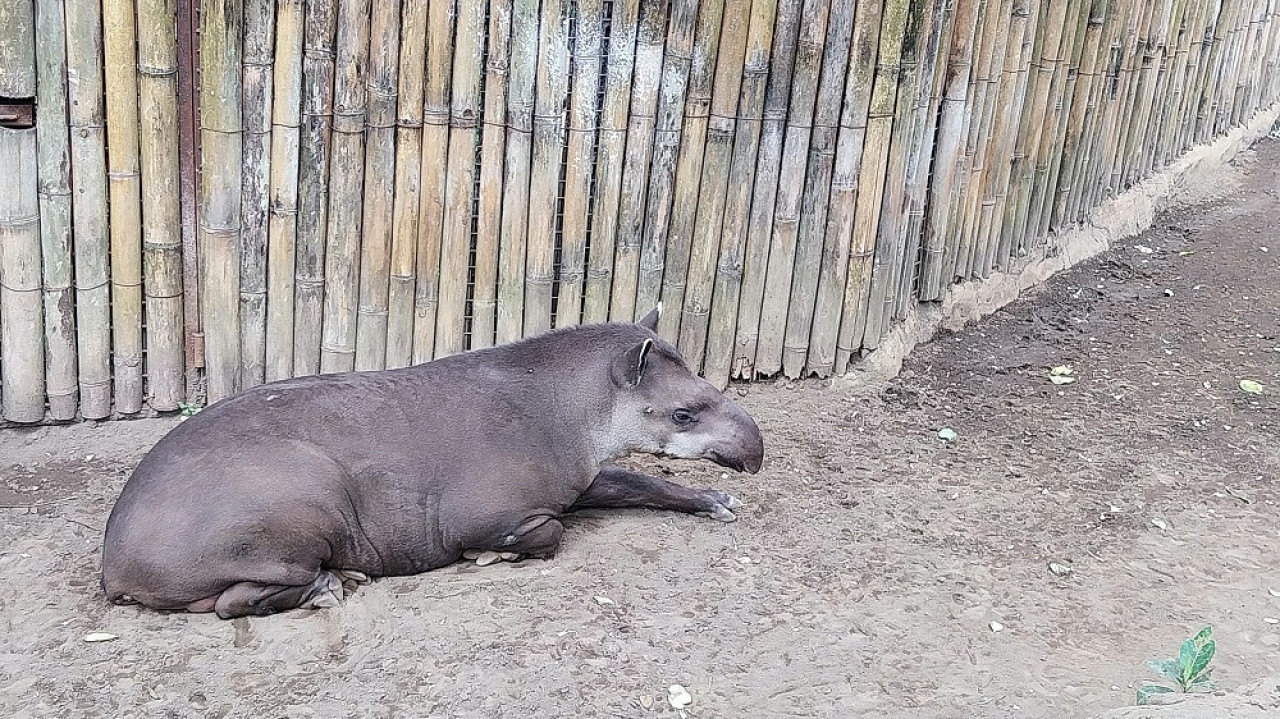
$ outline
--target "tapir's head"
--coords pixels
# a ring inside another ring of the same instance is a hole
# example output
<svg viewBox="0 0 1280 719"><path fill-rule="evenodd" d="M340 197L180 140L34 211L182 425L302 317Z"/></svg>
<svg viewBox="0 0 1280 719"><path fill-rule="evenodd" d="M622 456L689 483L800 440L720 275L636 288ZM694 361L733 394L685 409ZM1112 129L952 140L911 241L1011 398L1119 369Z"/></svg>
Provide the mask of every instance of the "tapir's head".
<svg viewBox="0 0 1280 719"><path fill-rule="evenodd" d="M692 373L676 349L655 334L660 306L636 323L646 331L635 334L635 341L614 357L610 369L614 392L612 432L630 450L683 459L707 459L734 470L755 473L760 470L764 455L763 438L755 422L744 410L709 383Z"/></svg>

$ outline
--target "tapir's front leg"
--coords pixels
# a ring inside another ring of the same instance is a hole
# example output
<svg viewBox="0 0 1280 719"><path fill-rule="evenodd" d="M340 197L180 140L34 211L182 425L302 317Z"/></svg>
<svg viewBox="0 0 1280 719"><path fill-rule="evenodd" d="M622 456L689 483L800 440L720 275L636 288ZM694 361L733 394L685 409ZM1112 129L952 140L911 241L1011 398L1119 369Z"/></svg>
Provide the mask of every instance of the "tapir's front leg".
<svg viewBox="0 0 1280 719"><path fill-rule="evenodd" d="M568 511L596 508L645 508L685 512L726 522L734 521L736 517L731 510L743 505L738 499L723 491L691 489L662 479L631 471L615 466L607 466L602 468L586 491L570 506Z"/></svg>

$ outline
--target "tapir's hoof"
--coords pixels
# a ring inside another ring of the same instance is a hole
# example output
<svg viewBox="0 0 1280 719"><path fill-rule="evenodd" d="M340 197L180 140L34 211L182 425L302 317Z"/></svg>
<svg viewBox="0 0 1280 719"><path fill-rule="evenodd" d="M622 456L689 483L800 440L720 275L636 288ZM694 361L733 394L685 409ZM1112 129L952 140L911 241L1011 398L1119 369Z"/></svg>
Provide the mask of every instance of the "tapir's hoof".
<svg viewBox="0 0 1280 719"><path fill-rule="evenodd" d="M726 523L736 521L737 517L731 510L742 507L743 503L731 494L718 490L704 490L712 506L708 511L697 513L698 515Z"/></svg>
<svg viewBox="0 0 1280 719"><path fill-rule="evenodd" d="M316 591L299 606L304 609L324 609L340 606L343 593L342 581L336 573L325 572L321 576L322 581L317 582Z"/></svg>
<svg viewBox="0 0 1280 719"><path fill-rule="evenodd" d="M354 570L333 570L342 582L351 581L361 585L372 583L371 579L366 573Z"/></svg>

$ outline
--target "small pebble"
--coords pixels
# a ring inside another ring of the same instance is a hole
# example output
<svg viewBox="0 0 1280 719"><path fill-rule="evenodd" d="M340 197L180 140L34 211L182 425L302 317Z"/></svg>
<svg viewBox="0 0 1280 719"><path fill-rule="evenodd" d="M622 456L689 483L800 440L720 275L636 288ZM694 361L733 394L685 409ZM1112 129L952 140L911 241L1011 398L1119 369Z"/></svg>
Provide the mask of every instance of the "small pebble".
<svg viewBox="0 0 1280 719"><path fill-rule="evenodd" d="M1004 625L997 621L993 621L989 624L991 631L996 632L1000 632L1004 629Z"/></svg>

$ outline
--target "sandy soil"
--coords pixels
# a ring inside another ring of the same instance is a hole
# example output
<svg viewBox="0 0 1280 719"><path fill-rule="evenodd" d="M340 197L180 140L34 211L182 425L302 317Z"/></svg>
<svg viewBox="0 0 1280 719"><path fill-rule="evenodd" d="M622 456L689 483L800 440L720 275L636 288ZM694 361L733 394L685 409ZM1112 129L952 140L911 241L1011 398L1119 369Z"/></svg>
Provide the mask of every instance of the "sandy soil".
<svg viewBox="0 0 1280 719"><path fill-rule="evenodd" d="M480 568L462 564L417 577L382 580L360 589L337 609L223 623L210 615L164 614L107 604L97 586L100 533L112 502L137 459L176 422L174 418L2 431L0 440L0 707L6 717L381 717L676 716L665 700L671 683L689 689L691 717L1080 717L1131 704L1147 658L1173 655L1180 639L1211 623L1218 638L1217 679L1228 690L1280 671L1280 587L1280 399L1280 204L1280 144L1267 140L1237 160L1237 172L1212 201L1160 217L1155 229L1070 272L976 327L923 345L892 383L781 383L734 387L765 432L770 459L760 476L724 476L708 464L661 464L684 483L724 487L748 502L733 525L652 511L596 512L574 518L556 558ZM1049 367L1071 364L1076 382L1051 384ZM103 644L81 641L93 630L119 635ZM1261 396L1240 391L1240 378L1264 384ZM951 443L937 437L944 426L957 432Z"/></svg>

